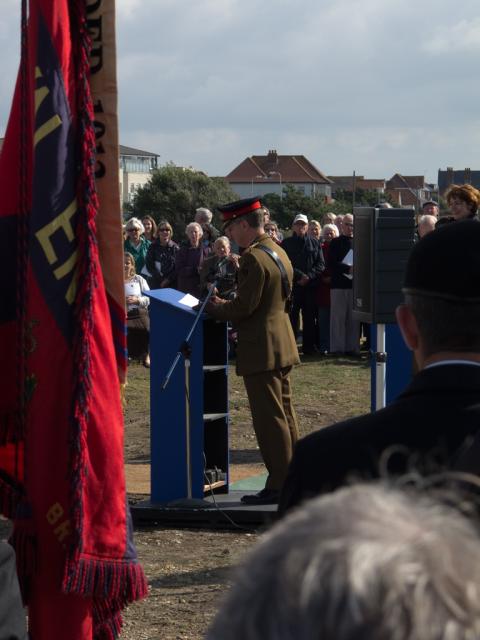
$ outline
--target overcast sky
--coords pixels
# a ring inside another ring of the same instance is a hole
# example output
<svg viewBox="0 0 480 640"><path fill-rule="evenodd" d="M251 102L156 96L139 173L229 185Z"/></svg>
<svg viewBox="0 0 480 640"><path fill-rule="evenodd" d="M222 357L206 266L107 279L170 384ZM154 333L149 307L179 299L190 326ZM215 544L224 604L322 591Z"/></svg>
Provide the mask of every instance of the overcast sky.
<svg viewBox="0 0 480 640"><path fill-rule="evenodd" d="M480 146L480 0L255 0L117 0L120 143L160 154L160 161L195 167L213 175L226 175L248 155L263 154L274 148L281 154L302 154L328 175L360 174L372 178L390 177L396 170L404 174L422 174L436 183L438 168L480 168L477 151ZM3 54L0 59L0 135L4 134L18 65L19 47L19 0L1 0L0 39Z"/></svg>

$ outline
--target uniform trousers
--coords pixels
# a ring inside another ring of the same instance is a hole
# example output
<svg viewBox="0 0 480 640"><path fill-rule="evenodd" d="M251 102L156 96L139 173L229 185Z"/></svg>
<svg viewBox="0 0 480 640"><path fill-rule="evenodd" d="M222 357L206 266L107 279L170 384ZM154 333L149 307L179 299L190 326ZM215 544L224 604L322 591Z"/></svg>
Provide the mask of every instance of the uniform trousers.
<svg viewBox="0 0 480 640"><path fill-rule="evenodd" d="M252 374L244 376L244 382L251 410L253 425L261 453L268 472L268 476L265 488L271 490L280 490L286 477L288 466L292 457L294 446L298 439L298 426L296 414L293 406L289 375L292 367L290 366L282 369Z"/></svg>
<svg viewBox="0 0 480 640"><path fill-rule="evenodd" d="M331 289L330 344L330 351L334 353L359 352L360 330L359 322L353 318L353 293L352 289Z"/></svg>

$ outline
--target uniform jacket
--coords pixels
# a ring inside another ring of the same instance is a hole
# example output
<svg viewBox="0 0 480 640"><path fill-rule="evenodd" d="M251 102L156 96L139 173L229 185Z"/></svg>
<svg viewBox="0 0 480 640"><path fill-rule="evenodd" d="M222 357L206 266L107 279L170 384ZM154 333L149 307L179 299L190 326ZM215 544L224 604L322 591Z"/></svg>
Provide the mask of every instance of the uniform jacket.
<svg viewBox="0 0 480 640"><path fill-rule="evenodd" d="M399 475L413 468L427 474L452 467L462 453L464 444L480 429L480 367L460 364L453 364L427 368L418 373L407 389L393 402L384 409L324 428L308 436L297 443L280 500L279 511L283 512L297 505L305 499L321 493L334 490L354 479L371 479L390 474ZM480 473L480 458L476 464L476 473Z"/></svg>
<svg viewBox="0 0 480 640"><path fill-rule="evenodd" d="M213 306L209 311L215 318L232 321L238 330L237 374L243 376L251 374L275 370L299 363L298 352L286 307L286 301L283 293L280 270L272 258L256 246L261 243L275 251L284 265L291 285L293 277L293 269L285 252L267 234L263 234L243 252L239 265L237 297L223 304Z"/></svg>

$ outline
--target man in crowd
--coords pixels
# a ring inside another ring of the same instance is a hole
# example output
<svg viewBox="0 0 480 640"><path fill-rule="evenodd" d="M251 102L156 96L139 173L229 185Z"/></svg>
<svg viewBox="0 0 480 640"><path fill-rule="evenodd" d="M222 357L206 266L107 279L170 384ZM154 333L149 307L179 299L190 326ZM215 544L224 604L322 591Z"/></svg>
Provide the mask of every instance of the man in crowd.
<svg viewBox="0 0 480 640"><path fill-rule="evenodd" d="M422 214L425 215L431 215L438 219L439 215L439 207L438 203L432 200L430 200L425 202L422 206Z"/></svg>
<svg viewBox="0 0 480 640"><path fill-rule="evenodd" d="M297 349L288 314L288 301L292 287L293 270L287 255L264 231L264 212L259 198L248 198L219 207L228 234L244 250L239 263L237 295L235 299L226 301L214 295L207 309L208 313L218 319L231 321L238 330L238 342L236 367L238 375L243 376L252 415L253 424L260 450L268 472L266 487L256 495L246 495L241 500L246 504L269 504L278 502L279 495L298 434L297 419L292 405L289 374L293 365L299 362Z"/></svg>
<svg viewBox="0 0 480 640"><path fill-rule="evenodd" d="M419 372L404 392L388 406L374 413L354 418L320 430L306 437L297 444L281 498L279 510L284 512L311 496L334 489L357 477L382 477L412 472L430 473L454 467L462 469L462 459L480 426L480 224L476 221L463 221L455 224L441 226L415 244L408 261L404 282L405 302L396 309L397 321L407 347L413 352ZM477 458L475 472L480 473L480 459Z"/></svg>
<svg viewBox="0 0 480 640"><path fill-rule="evenodd" d="M234 576L233 586L206 637L210 640L436 640L478 638L480 625L480 542L475 526L460 512L418 492L405 492L376 485L356 485L310 501L279 523L265 535Z"/></svg>
<svg viewBox="0 0 480 640"><path fill-rule="evenodd" d="M308 226L308 219L306 215L300 213L295 216L292 226L293 233L290 237L283 240L282 245L292 264L294 271L292 305L290 316L295 337L297 338L299 331L299 318L301 310L303 323L302 342L302 350L304 355L314 354L316 339L315 331L316 327L315 321L317 312L315 294L319 278L325 267L322 250L319 242L307 234Z"/></svg>
<svg viewBox="0 0 480 640"><path fill-rule="evenodd" d="M202 242L204 245L210 247L213 251L213 244L216 239L220 236L220 232L212 224L212 220L213 214L208 208L204 207L200 207L196 209L195 220L201 226L203 231Z"/></svg>
<svg viewBox="0 0 480 640"><path fill-rule="evenodd" d="M419 239L423 237L428 233L432 232L435 228L438 218L433 215L429 214L425 214L419 217L417 228L418 232Z"/></svg>
<svg viewBox="0 0 480 640"><path fill-rule="evenodd" d="M341 234L338 238L334 238L330 243L328 264L331 274L331 287L330 291L331 299L330 346L331 352L339 354L359 355L360 329L358 321L353 318L353 293L352 289L353 273L353 258L351 257L353 248L353 237L354 227L352 214L346 214L343 218L341 224Z"/></svg>

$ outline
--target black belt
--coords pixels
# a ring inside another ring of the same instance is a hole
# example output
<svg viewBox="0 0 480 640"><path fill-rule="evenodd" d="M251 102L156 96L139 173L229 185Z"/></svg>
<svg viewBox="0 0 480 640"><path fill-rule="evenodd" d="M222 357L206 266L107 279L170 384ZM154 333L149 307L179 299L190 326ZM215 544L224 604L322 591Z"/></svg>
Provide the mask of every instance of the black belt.
<svg viewBox="0 0 480 640"><path fill-rule="evenodd" d="M260 249L270 256L279 268L281 275L282 284L282 288L284 295L287 300L290 298L292 291L289 281L287 273L284 265L275 251L264 245L260 244L256 244L254 247Z"/></svg>

